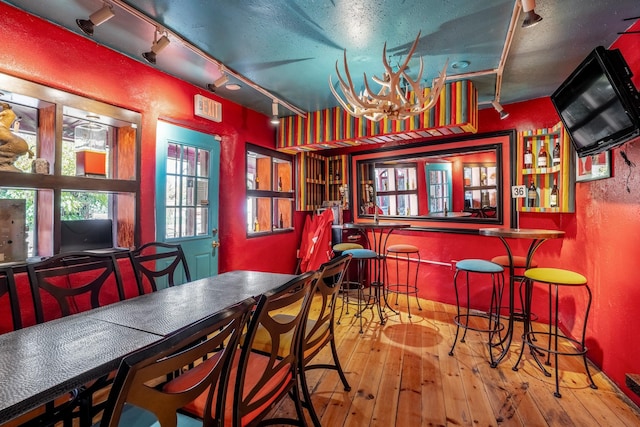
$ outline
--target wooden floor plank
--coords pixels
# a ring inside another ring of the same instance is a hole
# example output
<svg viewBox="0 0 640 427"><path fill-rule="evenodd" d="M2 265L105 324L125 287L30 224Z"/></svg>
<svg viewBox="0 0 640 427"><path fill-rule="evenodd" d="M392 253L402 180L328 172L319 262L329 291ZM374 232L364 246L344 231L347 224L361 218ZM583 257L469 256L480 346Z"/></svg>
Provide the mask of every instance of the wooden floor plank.
<svg viewBox="0 0 640 427"><path fill-rule="evenodd" d="M591 390L581 357L560 357L559 365L561 398L554 397L555 379L543 375L527 349L517 371L511 370L521 350L522 323L516 322L515 338L504 360L495 369L489 366L485 333L470 332L465 343L458 343L453 357L448 355L455 333L455 327L452 322L456 307L421 299L422 311L417 311L414 300L411 321L406 314L406 300L401 296L398 307L400 315L390 315L385 325L380 325L376 313L364 312L364 334L359 334L359 322L351 310L335 328L339 354L352 389L349 393L345 392L335 371L321 370L312 376L313 401L323 426L495 426L505 427L608 426L640 426L640 411L597 367L590 365L593 378L599 389ZM320 360L326 359L330 354L323 351ZM292 408L283 405L281 410L289 412ZM547 325L535 325L543 331Z"/></svg>

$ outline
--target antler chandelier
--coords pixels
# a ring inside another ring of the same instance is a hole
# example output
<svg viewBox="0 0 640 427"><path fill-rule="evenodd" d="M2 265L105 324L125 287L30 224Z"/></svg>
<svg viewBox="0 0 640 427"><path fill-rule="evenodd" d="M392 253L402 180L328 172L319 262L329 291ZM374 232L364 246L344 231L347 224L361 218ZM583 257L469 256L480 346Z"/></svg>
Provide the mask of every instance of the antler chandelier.
<svg viewBox="0 0 640 427"><path fill-rule="evenodd" d="M344 52L344 67L346 80L342 76L338 68L338 61L336 61L336 72L340 87L345 99L338 94L329 75L330 90L344 109L351 115L355 117L363 117L369 120L376 121L386 118L393 120L402 120L422 113L435 105L446 79L446 63L438 78L434 79L431 91L426 95L420 85L423 71L423 61L420 57L420 69L417 77L414 81L407 73L408 64L417 46L420 36L420 31L403 62L395 72L390 65L387 59L385 41L382 56L385 71L381 79L373 75L372 80L382 87L376 93L370 89L366 73L364 73L364 84L365 90L357 93L354 87L349 71L346 50Z"/></svg>

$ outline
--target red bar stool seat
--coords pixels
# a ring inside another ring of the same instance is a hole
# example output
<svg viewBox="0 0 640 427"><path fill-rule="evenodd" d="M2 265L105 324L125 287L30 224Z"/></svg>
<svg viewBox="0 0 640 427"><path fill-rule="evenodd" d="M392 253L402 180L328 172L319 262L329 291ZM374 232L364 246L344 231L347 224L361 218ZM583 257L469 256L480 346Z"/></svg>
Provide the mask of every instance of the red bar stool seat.
<svg viewBox="0 0 640 427"><path fill-rule="evenodd" d="M407 305L408 317L411 318L410 305L410 295L414 295L419 309L422 310L418 296L418 275L420 263L420 258L419 249L415 246L408 244L397 244L388 247L386 253L385 259L386 283L386 293L396 293L396 299L395 304L398 305L398 294L404 293L407 299ZM395 268L395 279L393 282L389 280L390 262ZM415 268L412 267L413 261L415 261Z"/></svg>

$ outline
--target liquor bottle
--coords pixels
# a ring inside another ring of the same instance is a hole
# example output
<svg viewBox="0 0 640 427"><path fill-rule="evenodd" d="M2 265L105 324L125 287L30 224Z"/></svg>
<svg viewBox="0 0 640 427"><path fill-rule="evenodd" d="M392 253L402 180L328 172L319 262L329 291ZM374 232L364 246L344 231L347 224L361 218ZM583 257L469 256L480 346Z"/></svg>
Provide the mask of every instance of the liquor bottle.
<svg viewBox="0 0 640 427"><path fill-rule="evenodd" d="M537 161L537 167L540 168L546 168L548 165L548 161L547 163L548 158L547 153L544 142L541 142L540 150L539 151Z"/></svg>
<svg viewBox="0 0 640 427"><path fill-rule="evenodd" d="M555 140L555 145L553 150L552 159L552 166L556 166L560 164L561 163L560 156L560 147L559 140L557 137Z"/></svg>
<svg viewBox="0 0 640 427"><path fill-rule="evenodd" d="M259 232L259 224L258 219L259 218L255 217L253 229L254 232Z"/></svg>
<svg viewBox="0 0 640 427"><path fill-rule="evenodd" d="M259 179L256 175L255 182L255 189L258 190L259 188Z"/></svg>
<svg viewBox="0 0 640 427"><path fill-rule="evenodd" d="M282 180L280 176L278 179L278 191L283 191L283 189Z"/></svg>
<svg viewBox="0 0 640 427"><path fill-rule="evenodd" d="M550 207L558 207L558 189L556 180L554 178L554 181L552 189L550 195Z"/></svg>
<svg viewBox="0 0 640 427"><path fill-rule="evenodd" d="M281 213L280 212L279 223L279 227L280 229L284 228L283 218L283 214Z"/></svg>
<svg viewBox="0 0 640 427"><path fill-rule="evenodd" d="M524 154L524 169L528 169L533 167L533 155L531 149L530 142L527 142L526 150Z"/></svg>
<svg viewBox="0 0 640 427"><path fill-rule="evenodd" d="M537 189L532 179L530 182L530 186L528 187L527 202L528 207L535 207L536 203L537 195Z"/></svg>

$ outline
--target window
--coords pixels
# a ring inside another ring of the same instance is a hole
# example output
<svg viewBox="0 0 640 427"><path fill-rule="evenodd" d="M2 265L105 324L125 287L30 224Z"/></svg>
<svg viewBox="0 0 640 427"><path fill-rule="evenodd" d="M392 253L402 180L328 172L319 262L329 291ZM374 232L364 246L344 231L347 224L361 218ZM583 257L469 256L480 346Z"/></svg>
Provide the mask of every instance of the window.
<svg viewBox="0 0 640 427"><path fill-rule="evenodd" d="M396 215L401 216L418 215L418 193L416 181L417 177L417 165L405 163L401 165L384 165L384 167L376 166L375 171L376 193L376 200L378 205L379 213L383 215Z"/></svg>
<svg viewBox="0 0 640 427"><path fill-rule="evenodd" d="M284 231L293 229L293 216L294 200L292 162L292 158L288 155L249 144L247 144L246 153L247 207L246 225L248 236Z"/></svg>
<svg viewBox="0 0 640 427"><path fill-rule="evenodd" d="M495 211L497 200L496 163L489 163L475 164L465 163L463 168L464 188L464 209L472 211L482 209L486 210L491 209Z"/></svg>
<svg viewBox="0 0 640 427"><path fill-rule="evenodd" d="M136 224L139 190L139 134L140 114L8 76L0 73L0 102L4 110L8 109L16 116L10 128L11 135L25 141L34 158L27 153L20 155L9 165L0 165L0 201L21 201L23 208L18 209L19 221L25 224L26 252L12 261L20 261L33 256L49 256L61 250L61 225L90 221L112 222L113 245L132 248L136 243ZM12 92L15 87L20 87L20 93ZM4 250L0 246L0 259Z"/></svg>
<svg viewBox="0 0 640 427"><path fill-rule="evenodd" d="M427 183L429 206L429 213L431 214L448 212L452 210L451 197L452 192L451 183L452 172L450 163L427 163L425 166Z"/></svg>

